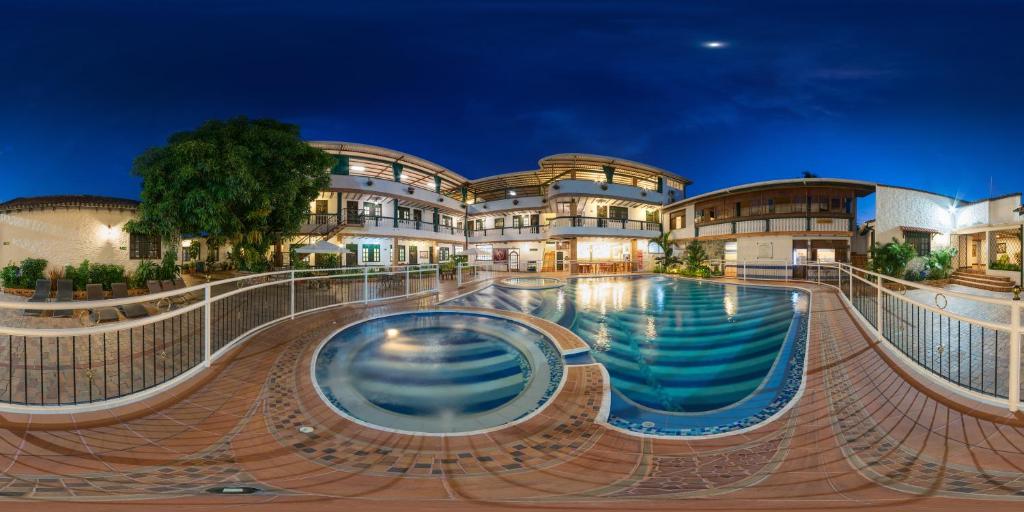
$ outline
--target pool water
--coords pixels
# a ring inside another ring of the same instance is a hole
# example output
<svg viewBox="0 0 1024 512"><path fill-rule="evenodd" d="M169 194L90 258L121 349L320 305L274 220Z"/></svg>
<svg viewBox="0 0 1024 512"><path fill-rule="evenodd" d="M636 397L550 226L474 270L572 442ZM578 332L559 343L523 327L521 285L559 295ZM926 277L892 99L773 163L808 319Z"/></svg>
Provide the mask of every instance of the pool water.
<svg viewBox="0 0 1024 512"><path fill-rule="evenodd" d="M326 400L342 413L358 420L391 430L433 433L469 432L499 426L524 416L538 407L551 395L561 378L562 370L557 351L547 338L535 330L512 321L483 315L446 312L424 312L388 316L370 320L345 328L326 341L317 354L314 364L315 383Z"/></svg>
<svg viewBox="0 0 1024 512"><path fill-rule="evenodd" d="M633 430L671 435L690 435L726 432L754 424L774 414L790 400L801 384L806 332L807 293L791 289L729 284L655 276L625 276L621 277L572 279L563 288L543 290L519 290L491 287L455 300L453 304L519 311L544 318L569 328L589 345L591 359L604 365L611 379L612 400L609 423Z"/></svg>
<svg viewBox="0 0 1024 512"><path fill-rule="evenodd" d="M538 289L559 287L565 284L563 280L556 278L534 277L510 277L499 280L497 284L504 287L530 289Z"/></svg>

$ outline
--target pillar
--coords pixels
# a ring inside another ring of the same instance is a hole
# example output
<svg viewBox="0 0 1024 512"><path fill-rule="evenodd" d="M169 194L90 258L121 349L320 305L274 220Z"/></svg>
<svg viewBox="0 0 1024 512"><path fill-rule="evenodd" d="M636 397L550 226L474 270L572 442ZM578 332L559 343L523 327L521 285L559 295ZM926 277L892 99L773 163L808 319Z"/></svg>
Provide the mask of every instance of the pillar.
<svg viewBox="0 0 1024 512"><path fill-rule="evenodd" d="M392 265L399 266L398 253L398 237L392 237L392 246L391 255Z"/></svg>
<svg viewBox="0 0 1024 512"><path fill-rule="evenodd" d="M396 197L393 201L393 210L392 215L393 223L393 227L398 228L399 223L398 214L398 200Z"/></svg>
<svg viewBox="0 0 1024 512"><path fill-rule="evenodd" d="M656 190L658 193L662 193L664 189L664 177L660 176L659 176L657 180L657 188Z"/></svg>
<svg viewBox="0 0 1024 512"><path fill-rule="evenodd" d="M605 175L606 183L612 183L614 176L614 167L605 165L607 166L603 166L603 170Z"/></svg>
<svg viewBox="0 0 1024 512"><path fill-rule="evenodd" d="M400 182L402 174L403 168L402 164L395 162L392 165L393 173L393 177L395 182Z"/></svg>
<svg viewBox="0 0 1024 512"><path fill-rule="evenodd" d="M435 175L434 178L435 192L437 193L441 193L441 182L442 184L441 178L439 175Z"/></svg>
<svg viewBox="0 0 1024 512"><path fill-rule="evenodd" d="M435 232L439 232L439 220L440 222L439 210L437 207L433 207L433 229Z"/></svg>

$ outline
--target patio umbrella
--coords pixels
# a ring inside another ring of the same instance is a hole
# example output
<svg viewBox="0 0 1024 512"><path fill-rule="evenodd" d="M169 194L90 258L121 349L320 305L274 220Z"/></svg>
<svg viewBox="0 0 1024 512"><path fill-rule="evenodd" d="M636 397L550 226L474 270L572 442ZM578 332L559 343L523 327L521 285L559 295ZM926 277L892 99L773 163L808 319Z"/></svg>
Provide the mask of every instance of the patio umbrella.
<svg viewBox="0 0 1024 512"><path fill-rule="evenodd" d="M320 240L312 244L303 246L295 250L296 253L303 254L345 254L351 252L346 248L324 240Z"/></svg>

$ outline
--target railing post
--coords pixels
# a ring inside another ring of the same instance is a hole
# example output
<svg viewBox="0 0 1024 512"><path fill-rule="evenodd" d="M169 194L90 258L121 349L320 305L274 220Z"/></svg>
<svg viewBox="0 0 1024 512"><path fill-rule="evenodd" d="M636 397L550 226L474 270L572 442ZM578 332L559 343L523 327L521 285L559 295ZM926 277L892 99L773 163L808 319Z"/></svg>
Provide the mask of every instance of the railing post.
<svg viewBox="0 0 1024 512"><path fill-rule="evenodd" d="M848 280L849 295L849 299L852 304L853 301L853 277L852 266L847 266ZM840 272L842 272L842 266L840 266Z"/></svg>
<svg viewBox="0 0 1024 512"><path fill-rule="evenodd" d="M1018 412L1020 404L1021 351L1021 306L1014 303L1011 307L1011 322L1010 339L1008 396L1009 408L1010 412Z"/></svg>
<svg viewBox="0 0 1024 512"><path fill-rule="evenodd" d="M364 293L364 304L369 302L369 298L368 274L369 267L363 267L364 281L363 291Z"/></svg>
<svg viewBox="0 0 1024 512"><path fill-rule="evenodd" d="M742 269L743 267L743 275L742 279L745 280L747 279L747 275L746 260L745 261L744 259Z"/></svg>
<svg viewBox="0 0 1024 512"><path fill-rule="evenodd" d="M435 289L438 294L440 291L440 282L439 265L435 266Z"/></svg>
<svg viewBox="0 0 1024 512"><path fill-rule="evenodd" d="M204 350L204 366L208 368L211 366L212 349L211 310L211 287L208 283L204 288L204 324L203 328Z"/></svg>
<svg viewBox="0 0 1024 512"><path fill-rule="evenodd" d="M408 296L410 295L410 270L408 266L406 266L405 273L405 295Z"/></svg>
<svg viewBox="0 0 1024 512"><path fill-rule="evenodd" d="M882 279L879 275L875 275L876 299L876 330L880 339L884 339L883 318L883 302Z"/></svg>
<svg viewBox="0 0 1024 512"><path fill-rule="evenodd" d="M295 297L295 272L294 270L290 272L290 319L295 319L295 308L296 304Z"/></svg>

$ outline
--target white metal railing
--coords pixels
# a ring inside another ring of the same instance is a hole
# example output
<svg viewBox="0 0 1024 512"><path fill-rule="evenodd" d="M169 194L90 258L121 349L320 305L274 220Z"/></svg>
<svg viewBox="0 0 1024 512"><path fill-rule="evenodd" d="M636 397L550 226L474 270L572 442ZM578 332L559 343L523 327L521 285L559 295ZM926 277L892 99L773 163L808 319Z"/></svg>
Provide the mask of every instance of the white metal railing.
<svg viewBox="0 0 1024 512"><path fill-rule="evenodd" d="M915 368L935 382L970 397L984 401L1003 403L1011 412L1020 409L1022 361L1021 357L1023 302L1010 299L956 291L895 278L842 263L818 263L792 264L784 261L770 271L763 259L750 262L724 262L735 266L737 279L772 279L771 275L783 276L780 280L808 281L836 288L847 306L864 325L905 363Z"/></svg>
<svg viewBox="0 0 1024 512"><path fill-rule="evenodd" d="M0 301L0 412L69 412L102 408L140 400L158 393L198 373L258 330L296 315L344 305L437 294L441 285L438 265L411 265L398 267L360 267L289 270L241 276L170 291L123 298L92 301L42 302ZM107 308L121 311L117 321L85 326L78 325L73 319L35 318L50 312L78 311L84 313Z"/></svg>
<svg viewBox="0 0 1024 512"><path fill-rule="evenodd" d="M466 263L460 263L456 268L456 280L458 288L464 285L475 282L480 282L492 279L498 274L502 272L507 272L507 265L504 270L496 269L496 264L488 262L477 262L472 264Z"/></svg>

